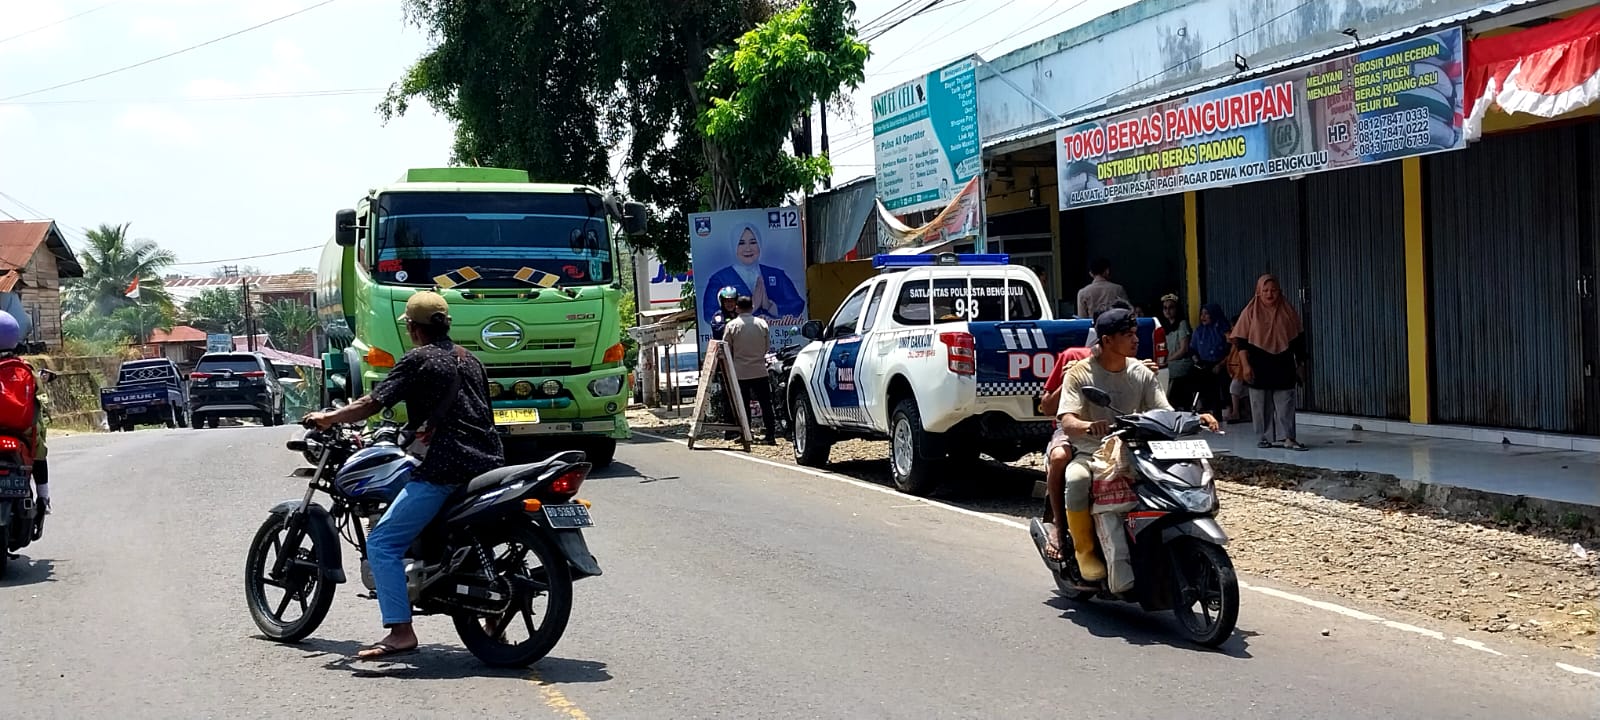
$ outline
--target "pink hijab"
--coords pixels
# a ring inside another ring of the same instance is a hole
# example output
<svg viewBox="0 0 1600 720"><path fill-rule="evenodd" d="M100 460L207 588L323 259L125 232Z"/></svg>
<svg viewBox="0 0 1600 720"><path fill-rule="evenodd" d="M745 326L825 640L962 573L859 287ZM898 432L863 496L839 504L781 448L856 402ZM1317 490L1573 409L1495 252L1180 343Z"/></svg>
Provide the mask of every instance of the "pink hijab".
<svg viewBox="0 0 1600 720"><path fill-rule="evenodd" d="M1244 309L1232 329L1230 338L1242 340L1270 354L1280 354L1287 350L1291 342L1302 333L1302 323L1297 313L1284 298L1281 289L1276 301L1270 302L1264 298L1264 291L1268 283L1278 285L1276 278L1270 274L1264 274L1257 279L1255 296Z"/></svg>

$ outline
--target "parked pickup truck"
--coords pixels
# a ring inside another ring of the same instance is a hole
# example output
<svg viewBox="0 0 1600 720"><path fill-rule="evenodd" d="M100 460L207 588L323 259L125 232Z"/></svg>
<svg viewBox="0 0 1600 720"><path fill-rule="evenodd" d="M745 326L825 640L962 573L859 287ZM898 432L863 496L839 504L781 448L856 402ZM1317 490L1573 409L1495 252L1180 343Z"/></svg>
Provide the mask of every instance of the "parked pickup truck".
<svg viewBox="0 0 1600 720"><path fill-rule="evenodd" d="M796 461L811 466L826 464L832 444L847 438L890 439L892 479L899 490L916 495L928 494L950 471L971 467L981 453L1006 462L1043 449L1052 430L1051 419L1040 412L1040 395L1060 351L1084 344L1092 323L1085 319L1052 319L1039 278L1027 267L1010 265L1008 255L881 255L874 259L880 274L855 288L827 325L811 320L801 331L812 342L802 349L790 374L787 396L793 420ZM1140 358L1165 362L1164 333L1153 319L1142 318L1139 325Z"/></svg>
<svg viewBox="0 0 1600 720"><path fill-rule="evenodd" d="M175 364L170 359L151 359L123 362L119 369L117 385L100 390L101 406L106 415L108 428L112 431L133 431L137 425L164 424L168 427L186 427L188 419L188 399L187 388Z"/></svg>

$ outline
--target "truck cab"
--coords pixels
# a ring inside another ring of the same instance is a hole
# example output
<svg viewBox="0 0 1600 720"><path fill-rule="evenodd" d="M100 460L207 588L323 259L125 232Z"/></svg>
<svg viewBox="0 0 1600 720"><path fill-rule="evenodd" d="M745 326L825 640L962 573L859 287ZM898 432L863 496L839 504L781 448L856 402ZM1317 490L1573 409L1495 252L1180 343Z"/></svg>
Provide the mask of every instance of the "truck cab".
<svg viewBox="0 0 1600 720"><path fill-rule="evenodd" d="M1026 267L1010 264L1007 255L881 255L874 261L881 274L858 285L827 324L809 323L801 332L813 342L802 349L791 373L787 400L793 418L796 460L805 465L823 465L834 441L854 437L890 440L892 477L902 492L929 493L947 470L970 465L981 453L1008 462L1042 449L1052 430L1051 419L1041 413L1038 401L1060 351L1084 343L1092 322L1083 319L1053 320L1037 275ZM1164 335L1153 319L1140 319L1140 357L1164 359Z"/></svg>
<svg viewBox="0 0 1600 720"><path fill-rule="evenodd" d="M133 431L138 425L161 424L170 428L188 425L188 391L176 365L168 358L125 361L119 368L116 386L100 389L100 401L110 431Z"/></svg>
<svg viewBox="0 0 1600 720"><path fill-rule="evenodd" d="M624 414L627 388L621 332L618 231L642 232L645 220L643 205L617 201L588 186L532 183L525 171L490 168L444 168L409 170L398 182L370 190L353 208L336 213L336 234L324 252L315 302L332 347L323 359L326 377L325 401L357 397L371 390L412 346L404 321L404 303L418 290L433 290L443 295L451 307L452 339L484 362L496 424L503 434L585 449L597 466L610 463L617 440L630 437Z"/></svg>

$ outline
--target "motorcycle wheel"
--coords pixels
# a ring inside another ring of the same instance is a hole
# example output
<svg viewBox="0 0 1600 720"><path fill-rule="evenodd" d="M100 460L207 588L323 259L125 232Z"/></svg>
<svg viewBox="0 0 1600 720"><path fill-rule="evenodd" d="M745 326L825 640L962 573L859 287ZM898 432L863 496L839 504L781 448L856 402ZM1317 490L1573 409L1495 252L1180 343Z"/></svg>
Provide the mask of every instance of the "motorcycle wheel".
<svg viewBox="0 0 1600 720"><path fill-rule="evenodd" d="M1229 639L1236 625L1239 609L1239 586L1230 558L1222 547L1204 542L1186 540L1172 547L1172 564L1175 575L1173 585L1173 614L1192 641L1207 647L1217 647Z"/></svg>
<svg viewBox="0 0 1600 720"><path fill-rule="evenodd" d="M287 516L275 514L268 517L254 537L247 556L245 579L245 594L252 619L266 637L275 641L287 643L297 642L312 634L326 617L334 598L335 586L318 571L297 565L291 568L281 581L267 577L270 566L275 565L282 547L281 535L288 532ZM315 563L319 551L314 534L306 533L300 542L298 557ZM287 616L292 601L300 607L300 614L292 620ZM283 592L282 599L274 600L269 597L269 587Z"/></svg>
<svg viewBox="0 0 1600 720"><path fill-rule="evenodd" d="M508 581L512 590L504 612L496 617L486 617L476 612L461 612L452 617L460 640L476 658L493 667L528 667L548 654L562 637L569 618L573 599L571 571L565 556L543 532L529 525L507 524L508 531L498 538L482 538L494 562L496 578ZM547 600L542 619L537 617L534 603L542 597ZM519 622L527 638L512 640Z"/></svg>

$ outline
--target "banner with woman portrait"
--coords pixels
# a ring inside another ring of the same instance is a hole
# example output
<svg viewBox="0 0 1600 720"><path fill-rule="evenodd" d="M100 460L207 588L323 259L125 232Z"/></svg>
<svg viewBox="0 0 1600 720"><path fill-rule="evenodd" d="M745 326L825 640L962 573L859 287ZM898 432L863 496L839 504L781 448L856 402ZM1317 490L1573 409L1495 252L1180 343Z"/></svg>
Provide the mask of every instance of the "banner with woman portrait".
<svg viewBox="0 0 1600 720"><path fill-rule="evenodd" d="M805 283L806 256L799 207L768 208L690 214L690 240L701 348L711 338L722 313L719 295L724 288L732 288L735 295L752 297L754 314L767 322L771 330L771 347L776 349L797 340L799 328L807 318Z"/></svg>

